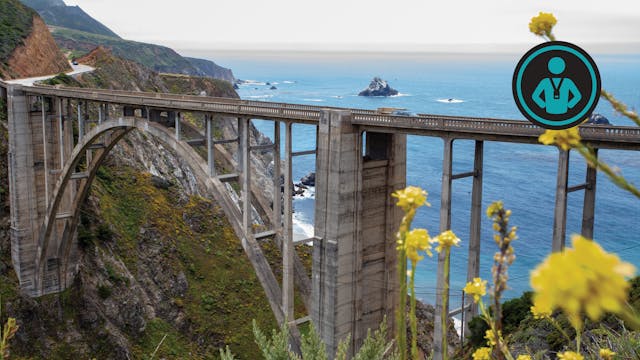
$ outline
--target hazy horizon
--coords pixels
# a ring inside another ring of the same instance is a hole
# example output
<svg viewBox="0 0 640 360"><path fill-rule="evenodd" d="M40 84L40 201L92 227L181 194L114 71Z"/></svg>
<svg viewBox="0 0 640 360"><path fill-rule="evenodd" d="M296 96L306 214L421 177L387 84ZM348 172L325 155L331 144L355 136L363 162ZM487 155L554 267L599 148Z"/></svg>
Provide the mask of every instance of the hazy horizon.
<svg viewBox="0 0 640 360"><path fill-rule="evenodd" d="M589 51L620 52L640 51L637 35L640 31L640 2L624 0L566 0L562 1L540 0L535 2L498 0L445 2L436 2L421 0L406 0L394 3L381 0L355 1L326 0L319 2L301 2L294 0L211 2L184 0L179 4L146 0L133 1L117 0L66 0L67 5L79 5L89 14L126 39L163 45L179 49L241 51L275 51L386 52L502 52L517 53L530 48L542 40L528 31L529 20L541 11L553 13L559 21L553 31L559 39L575 43Z"/></svg>

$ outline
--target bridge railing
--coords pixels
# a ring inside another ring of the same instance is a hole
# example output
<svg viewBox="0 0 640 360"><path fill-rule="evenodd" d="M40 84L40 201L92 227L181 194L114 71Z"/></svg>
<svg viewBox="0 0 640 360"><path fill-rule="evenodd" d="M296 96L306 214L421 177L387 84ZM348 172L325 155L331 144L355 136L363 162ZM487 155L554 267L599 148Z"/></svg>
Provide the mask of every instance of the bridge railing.
<svg viewBox="0 0 640 360"><path fill-rule="evenodd" d="M40 95L56 96L91 100L99 102L107 102L176 110L204 112L215 112L237 116L246 116L255 118L278 119L296 122L314 124L319 122L321 110L334 109L349 111L353 114L353 124L376 128L382 128L410 134L439 133L449 132L461 135L470 134L509 141L509 137L513 137L512 141L527 138L526 142L535 142L535 138L542 133L543 129L527 121L455 116L421 114L417 116L409 116L382 114L374 110L344 108L247 100L189 95L76 88L42 85L25 87L25 91ZM624 148L635 147L640 148L640 128L623 126L582 125L579 129L584 140L599 142L602 147L613 147L617 144L622 144Z"/></svg>

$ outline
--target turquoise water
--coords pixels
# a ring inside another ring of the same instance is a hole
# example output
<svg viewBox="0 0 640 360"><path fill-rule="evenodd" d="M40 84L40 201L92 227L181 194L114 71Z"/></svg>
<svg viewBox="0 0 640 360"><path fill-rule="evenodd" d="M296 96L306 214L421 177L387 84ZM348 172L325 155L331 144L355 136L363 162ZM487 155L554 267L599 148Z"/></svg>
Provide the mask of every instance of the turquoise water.
<svg viewBox="0 0 640 360"><path fill-rule="evenodd" d="M243 99L374 109L380 107L400 107L414 113L422 113L522 119L512 99L510 80L519 55L494 57L484 56L382 57L334 58L330 56L283 58L266 57L262 58L221 57L217 54L215 61L233 69L236 77L258 82L241 86L239 93ZM518 226L519 239L514 245L517 258L510 271L510 287L506 297L516 296L529 288L528 273L550 252L558 152L553 147L489 142L485 146L483 207L500 198L513 212L511 223ZM598 175L595 238L606 250L618 252L622 258L640 267L640 200L633 199L603 176ZM415 226L426 227L433 235L438 232L442 158L442 141L438 138L410 136L408 140L407 184L420 186L427 190L432 207L421 209L415 220ZM640 55L595 56L602 76L603 87L634 108L640 105ZM466 250L469 226L471 179L454 180L453 192L452 229L462 240L462 246L452 252L452 306L458 303L466 275ZM612 165L619 167L631 182L640 185L640 152L602 151L601 156ZM433 303L435 288L436 260L429 259L422 262L417 273L417 292L423 300ZM489 219L483 218L482 230L481 276L489 279L493 254L496 250ZM373 76L380 76L401 92L400 96L388 98L368 98L355 96L366 87ZM454 173L471 171L473 162L473 142L462 140L454 142ZM313 198L312 193L295 201L297 232L308 230L313 221ZM567 234L580 232L583 192L569 194ZM315 128L298 124L294 129L294 151L314 148ZM584 182L586 166L580 157L574 154L571 159L570 186ZM314 170L314 156L307 156L294 159L294 180ZM615 114L609 105L602 100L596 110L617 125L632 125L629 121ZM264 121L254 121L255 125L267 135L272 136L272 124ZM278 90L269 90L266 81L276 86ZM452 97L460 102L446 102Z"/></svg>

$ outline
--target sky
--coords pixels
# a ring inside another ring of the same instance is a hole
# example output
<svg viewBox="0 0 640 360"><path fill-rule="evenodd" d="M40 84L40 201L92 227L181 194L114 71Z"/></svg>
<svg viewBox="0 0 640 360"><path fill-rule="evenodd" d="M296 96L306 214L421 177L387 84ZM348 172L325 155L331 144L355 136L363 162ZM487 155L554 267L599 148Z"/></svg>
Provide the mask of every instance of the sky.
<svg viewBox="0 0 640 360"><path fill-rule="evenodd" d="M592 44L602 46L616 46L630 42L640 43L640 0L394 0L231 0L221 1L191 0L169 1L147 0L64 0L69 5L77 5L126 39L156 43L178 48L245 50L280 49L285 50L327 50L426 51L430 50L455 51L464 48L480 50L485 49L507 49L514 44L532 45L541 41L527 30L530 19L540 11L551 12L559 19L554 34L563 40L580 44Z"/></svg>

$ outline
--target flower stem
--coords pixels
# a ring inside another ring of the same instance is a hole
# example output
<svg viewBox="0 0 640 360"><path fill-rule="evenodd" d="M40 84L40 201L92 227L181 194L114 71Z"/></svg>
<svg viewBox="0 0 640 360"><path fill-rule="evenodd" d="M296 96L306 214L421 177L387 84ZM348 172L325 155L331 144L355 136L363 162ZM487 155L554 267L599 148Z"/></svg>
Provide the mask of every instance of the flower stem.
<svg viewBox="0 0 640 360"><path fill-rule="evenodd" d="M547 319L563 336L566 340L570 342L571 340L571 339L567 333L562 328L556 320L550 317L547 318Z"/></svg>
<svg viewBox="0 0 640 360"><path fill-rule="evenodd" d="M620 314L621 317L624 322L625 326L634 330L640 330L640 320L637 315L633 313L630 309L623 309L621 313Z"/></svg>
<svg viewBox="0 0 640 360"><path fill-rule="evenodd" d="M397 344L398 342L399 356L399 360L406 360L407 352L405 315L406 311L406 298L407 294L406 275L407 262L405 249L398 250L398 273L400 285L400 296L396 318ZM402 234L403 238L404 234Z"/></svg>
<svg viewBox="0 0 640 360"><path fill-rule="evenodd" d="M444 277L442 293L442 301L441 320L442 342L441 347L443 355L443 359L446 360L448 359L448 332L447 321L448 315L447 311L448 305L449 283L450 267L450 248L445 248L444 271Z"/></svg>
<svg viewBox="0 0 640 360"><path fill-rule="evenodd" d="M630 183L621 175L617 173L606 163L600 160L595 154L593 150L584 144L581 144L576 148L579 152L587 161L591 166L595 167L599 170L604 173L619 187L630 192L632 194L638 198L640 198L640 191L634 185Z"/></svg>
<svg viewBox="0 0 640 360"><path fill-rule="evenodd" d="M640 126L640 116L636 112L629 110L625 104L618 100L610 93L603 89L601 92L601 96L611 103L612 107L618 112L624 116L632 120L636 125Z"/></svg>
<svg viewBox="0 0 640 360"><path fill-rule="evenodd" d="M410 289L411 293L410 306L410 316L411 338L411 356L413 360L418 360L417 337L417 328L416 307L415 280L416 262L412 261L410 281Z"/></svg>

